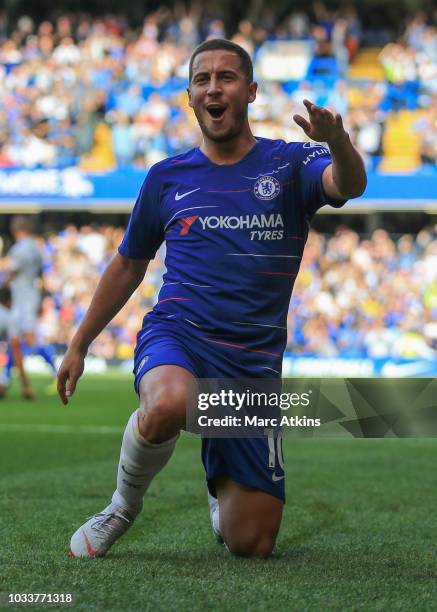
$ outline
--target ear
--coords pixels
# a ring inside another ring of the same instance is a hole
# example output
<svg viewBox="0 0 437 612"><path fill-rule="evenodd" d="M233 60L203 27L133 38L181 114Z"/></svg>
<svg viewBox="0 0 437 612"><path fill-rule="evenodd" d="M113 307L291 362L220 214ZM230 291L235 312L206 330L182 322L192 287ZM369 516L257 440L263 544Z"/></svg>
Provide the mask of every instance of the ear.
<svg viewBox="0 0 437 612"><path fill-rule="evenodd" d="M258 86L257 82L252 81L254 82L250 83L248 91L248 102L251 103L255 101L256 97L257 90Z"/></svg>
<svg viewBox="0 0 437 612"><path fill-rule="evenodd" d="M193 106L191 96L191 91L189 87L185 90L187 91L188 99L188 103L189 107L193 108Z"/></svg>

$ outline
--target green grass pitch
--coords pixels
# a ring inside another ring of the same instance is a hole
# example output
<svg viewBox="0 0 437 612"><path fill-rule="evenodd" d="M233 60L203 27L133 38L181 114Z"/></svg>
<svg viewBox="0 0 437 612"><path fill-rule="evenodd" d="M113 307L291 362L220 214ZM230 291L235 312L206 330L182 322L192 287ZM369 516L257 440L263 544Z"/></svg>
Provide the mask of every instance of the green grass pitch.
<svg viewBox="0 0 437 612"><path fill-rule="evenodd" d="M72 559L67 556L69 537L84 519L106 505L113 490L122 429L136 402L129 376L84 377L69 407L62 407L56 396L46 394L47 379L37 378L38 401L28 403L19 398L16 381L8 397L0 402L0 592L73 592L76 597L75 610L297 610L437 610L436 440L286 439L287 500L276 556L266 561L234 558L215 542L210 527L198 438L183 436L168 467L155 480L146 499L145 510L132 529L103 559L89 560Z"/></svg>

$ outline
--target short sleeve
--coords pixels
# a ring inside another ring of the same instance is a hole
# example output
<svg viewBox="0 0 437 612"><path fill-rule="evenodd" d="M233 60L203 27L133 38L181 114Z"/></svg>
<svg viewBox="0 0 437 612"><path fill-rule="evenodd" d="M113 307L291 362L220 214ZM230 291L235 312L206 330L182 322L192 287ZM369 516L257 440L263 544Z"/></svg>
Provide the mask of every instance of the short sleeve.
<svg viewBox="0 0 437 612"><path fill-rule="evenodd" d="M132 212L125 233L124 237L117 251L123 256L134 259L145 259L149 260L154 258L156 253L163 241L164 235L160 212L160 183L154 168L151 168L143 183Z"/></svg>
<svg viewBox="0 0 437 612"><path fill-rule="evenodd" d="M323 205L328 205L338 208L343 206L347 200L340 200L329 198L326 194L323 186L322 177L325 168L333 162L329 150L326 146L313 142L307 142L303 143L294 143L293 159L304 207L310 219Z"/></svg>

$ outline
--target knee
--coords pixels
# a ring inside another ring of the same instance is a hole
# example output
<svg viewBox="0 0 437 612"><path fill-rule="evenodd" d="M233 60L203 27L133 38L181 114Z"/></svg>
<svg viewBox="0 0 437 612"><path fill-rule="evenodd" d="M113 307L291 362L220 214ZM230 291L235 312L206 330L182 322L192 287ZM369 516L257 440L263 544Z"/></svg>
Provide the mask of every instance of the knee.
<svg viewBox="0 0 437 612"><path fill-rule="evenodd" d="M226 544L230 552L238 556L258 558L267 558L272 555L276 538L266 532L254 535L245 535L227 539Z"/></svg>
<svg viewBox="0 0 437 612"><path fill-rule="evenodd" d="M180 387L177 385L173 387L162 387L151 391L147 391L141 395L140 417L139 424L140 433L151 443L159 443L177 435L185 423L185 395Z"/></svg>

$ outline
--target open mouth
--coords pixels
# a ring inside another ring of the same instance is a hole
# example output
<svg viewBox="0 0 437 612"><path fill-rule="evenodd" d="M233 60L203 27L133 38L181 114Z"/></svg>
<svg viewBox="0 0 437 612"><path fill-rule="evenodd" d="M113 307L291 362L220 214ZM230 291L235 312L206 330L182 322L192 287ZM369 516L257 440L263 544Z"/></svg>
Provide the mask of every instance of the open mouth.
<svg viewBox="0 0 437 612"><path fill-rule="evenodd" d="M217 120L222 118L224 114L226 109L226 105L209 105L206 110L212 118Z"/></svg>

